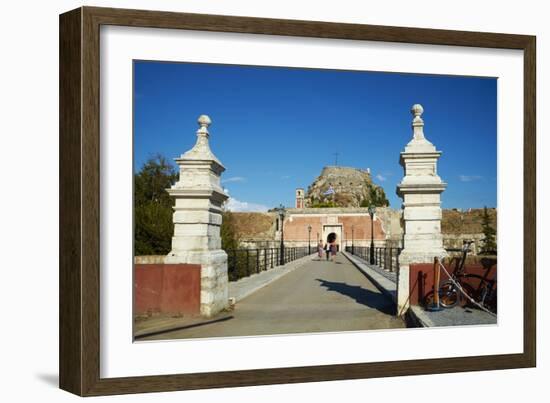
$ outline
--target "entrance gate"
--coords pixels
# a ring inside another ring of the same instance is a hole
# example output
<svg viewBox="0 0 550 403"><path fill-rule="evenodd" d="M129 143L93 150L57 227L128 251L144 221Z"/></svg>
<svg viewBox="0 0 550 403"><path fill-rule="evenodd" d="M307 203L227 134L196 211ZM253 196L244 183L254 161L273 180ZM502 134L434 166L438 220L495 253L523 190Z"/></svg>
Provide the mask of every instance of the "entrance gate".
<svg viewBox="0 0 550 403"><path fill-rule="evenodd" d="M336 234L336 243L338 246L339 250L342 250L343 240L342 233L343 235L342 227L341 223L340 225L323 225L323 230L322 237L323 243L327 243L327 238L330 233L332 233Z"/></svg>

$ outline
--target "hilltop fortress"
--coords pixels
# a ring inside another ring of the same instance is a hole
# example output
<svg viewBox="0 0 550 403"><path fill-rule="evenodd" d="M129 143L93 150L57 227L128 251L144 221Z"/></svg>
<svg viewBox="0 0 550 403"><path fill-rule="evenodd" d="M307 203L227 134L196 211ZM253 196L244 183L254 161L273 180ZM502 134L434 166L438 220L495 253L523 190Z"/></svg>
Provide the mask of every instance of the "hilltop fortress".
<svg viewBox="0 0 550 403"><path fill-rule="evenodd" d="M331 166L327 166L322 169L321 174L309 186L306 193L300 188L296 190L296 208L313 207L366 207L371 204L383 206L388 206L389 204L384 191L381 187L374 184L371 177L370 170L365 170L351 167ZM326 191L332 189L334 193L327 195Z"/></svg>

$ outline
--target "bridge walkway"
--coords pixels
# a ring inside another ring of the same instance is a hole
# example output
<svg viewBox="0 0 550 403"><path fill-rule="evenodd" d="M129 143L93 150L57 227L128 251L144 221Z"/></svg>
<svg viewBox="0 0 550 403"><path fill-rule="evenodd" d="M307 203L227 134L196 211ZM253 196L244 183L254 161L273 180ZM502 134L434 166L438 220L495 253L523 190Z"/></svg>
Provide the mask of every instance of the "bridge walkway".
<svg viewBox="0 0 550 403"><path fill-rule="evenodd" d="M343 255L339 254L334 262L316 258L257 291L236 304L234 311L217 320L205 321L204 325L185 328L145 337L139 340L221 337L255 335L331 332L396 328L405 327L404 321L394 316L395 306L390 298L383 294Z"/></svg>

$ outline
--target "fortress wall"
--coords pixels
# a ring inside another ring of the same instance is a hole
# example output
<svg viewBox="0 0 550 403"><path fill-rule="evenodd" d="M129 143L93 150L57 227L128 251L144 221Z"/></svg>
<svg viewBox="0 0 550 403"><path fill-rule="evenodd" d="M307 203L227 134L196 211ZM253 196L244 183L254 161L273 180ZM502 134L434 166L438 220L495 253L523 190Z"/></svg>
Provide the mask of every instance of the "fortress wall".
<svg viewBox="0 0 550 403"><path fill-rule="evenodd" d="M323 223L327 223L329 217L336 217L336 224L342 224L344 242L350 244L352 239L351 226L354 226L353 237L355 246L370 246L370 218L367 208L355 207L340 208L318 208L288 209L285 221L285 243L289 246L307 246L308 238L307 226L312 225L311 238L312 245L317 241L317 232L321 238L323 231ZM280 234L276 230L276 223L277 215L273 213L250 213L234 213L237 228L242 247L251 249L260 248L271 248L278 247L280 243ZM442 230L444 247L449 248L458 248L462 246L462 240L471 239L475 241L473 248L474 255L482 245L483 236L480 223L481 215L479 209L469 212L462 212L465 233L456 232L456 225L452 225L456 218L457 212L453 210L443 210ZM376 209L376 215L379 219L374 226L374 237L376 246L388 246L397 247L401 246L403 233L402 226L402 210L398 210L387 207L381 207ZM490 209L491 222L496 226L496 209ZM454 221L448 224L450 220Z"/></svg>

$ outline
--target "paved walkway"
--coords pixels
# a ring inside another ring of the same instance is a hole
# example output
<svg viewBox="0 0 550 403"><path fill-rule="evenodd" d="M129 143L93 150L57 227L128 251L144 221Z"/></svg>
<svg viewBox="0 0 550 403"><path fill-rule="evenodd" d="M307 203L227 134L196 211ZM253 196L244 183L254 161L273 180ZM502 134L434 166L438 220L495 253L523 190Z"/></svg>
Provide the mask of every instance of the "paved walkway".
<svg viewBox="0 0 550 403"><path fill-rule="evenodd" d="M205 323L141 338L141 340L219 337L253 335L283 334L376 329L399 328L405 327L404 321L393 316L395 307L390 299L384 295L346 258L339 253L335 263L314 259L237 303L234 312L226 313Z"/></svg>
<svg viewBox="0 0 550 403"><path fill-rule="evenodd" d="M395 273L389 273L393 275L390 277L384 273L386 271L375 265L371 265L361 258L355 255L353 255L347 252L342 252L354 265L383 293L392 299L396 304L397 298L397 281Z"/></svg>
<svg viewBox="0 0 550 403"><path fill-rule="evenodd" d="M411 306L411 313L415 316L415 320L420 326L425 327L452 326L485 325L497 325L497 317L490 314L479 309L460 307L458 306L451 309L444 309L440 311L432 312L426 311L423 307L417 306Z"/></svg>

